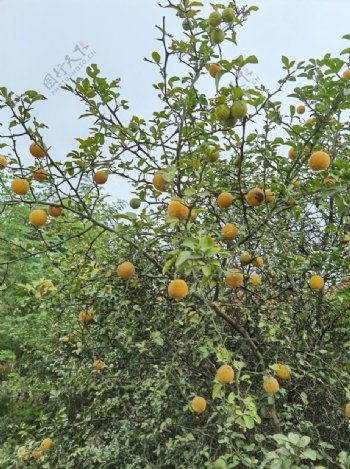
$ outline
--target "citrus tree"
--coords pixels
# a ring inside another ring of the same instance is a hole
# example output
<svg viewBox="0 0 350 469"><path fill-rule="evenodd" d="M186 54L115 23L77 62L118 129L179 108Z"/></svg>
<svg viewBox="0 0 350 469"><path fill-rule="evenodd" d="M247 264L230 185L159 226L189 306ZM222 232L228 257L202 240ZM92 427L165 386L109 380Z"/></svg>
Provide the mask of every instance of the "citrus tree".
<svg viewBox="0 0 350 469"><path fill-rule="evenodd" d="M26 399L30 408L41 409L11 423L11 411L6 411L9 428L0 454L6 467L62 467L195 468L234 468L350 467L349 440L350 395L349 380L349 209L350 153L348 133L349 49L342 51L341 58L330 56L299 63L282 56L283 75L273 91L262 85L244 86L243 68L258 61L256 57L237 55L238 30L258 7L214 4L208 15L200 1L184 0L178 3L168 2L162 6L175 11L184 30L178 39L167 30L165 19L158 29L161 48L145 59L159 70L159 81L153 85L159 97L159 107L148 121L132 113L121 95L120 81L103 78L96 64L88 67L85 76L63 87L83 102L91 133L60 162L45 136L45 125L34 118L34 105L45 97L31 90L19 95L0 87L0 105L3 110L1 176L3 218L15 205L26 211L25 232L37 241L29 246L16 241L19 259L48 256L61 270L52 286L45 278L30 288L32 313L40 306L51 317L42 347L31 345L4 378L13 399ZM126 212L105 206L103 184L125 178L134 192ZM27 139L33 163L25 166L17 147L20 139ZM11 382L25 380L27 392L25 396ZM5 244L13 243L12 237L2 237ZM7 270L10 262L6 257L2 264Z"/></svg>

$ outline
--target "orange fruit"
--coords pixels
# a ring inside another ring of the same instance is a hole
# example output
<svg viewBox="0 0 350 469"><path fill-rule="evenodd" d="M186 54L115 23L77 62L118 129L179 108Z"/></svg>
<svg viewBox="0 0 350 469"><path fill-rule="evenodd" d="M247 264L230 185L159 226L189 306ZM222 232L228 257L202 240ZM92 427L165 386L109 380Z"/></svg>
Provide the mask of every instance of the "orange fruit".
<svg viewBox="0 0 350 469"><path fill-rule="evenodd" d="M240 258L240 262L243 264L248 264L251 260L251 255L247 252L245 251L241 253Z"/></svg>
<svg viewBox="0 0 350 469"><path fill-rule="evenodd" d="M48 175L47 171L43 168L36 168L33 172L32 174L34 179L37 181L41 182L47 179Z"/></svg>
<svg viewBox="0 0 350 469"><path fill-rule="evenodd" d="M263 257L259 256L255 257L252 261L253 266L257 267L261 267L264 263L264 261Z"/></svg>
<svg viewBox="0 0 350 469"><path fill-rule="evenodd" d="M96 360L94 361L92 367L93 365L94 370L99 371L100 371L105 368L105 363L101 360Z"/></svg>
<svg viewBox="0 0 350 469"><path fill-rule="evenodd" d="M33 450L32 453L31 452L33 458L35 459L39 459L42 455L42 451L40 450Z"/></svg>
<svg viewBox="0 0 350 469"><path fill-rule="evenodd" d="M275 394L279 389L279 384L277 380L274 377L270 376L268 377L266 377L263 382L263 388L267 393L271 394Z"/></svg>
<svg viewBox="0 0 350 469"><path fill-rule="evenodd" d="M223 237L230 240L237 236L238 232L238 231L237 227L232 224L228 224L224 225L221 231Z"/></svg>
<svg viewBox="0 0 350 469"><path fill-rule="evenodd" d="M52 448L53 446L53 440L50 438L45 438L41 443L40 445L41 449L46 450L48 450Z"/></svg>
<svg viewBox="0 0 350 469"><path fill-rule="evenodd" d="M257 188L254 188L250 190L246 196L246 200L248 204L254 207L260 206L264 203L265 199L264 193L261 189Z"/></svg>
<svg viewBox="0 0 350 469"><path fill-rule="evenodd" d="M48 208L48 214L52 217L58 217L62 214L63 210L64 209L60 206L56 205L50 205Z"/></svg>
<svg viewBox="0 0 350 469"><path fill-rule="evenodd" d="M284 380L288 380L290 378L291 374L291 370L289 366L287 365L282 364L278 364L277 367L276 372L276 374L280 379Z"/></svg>
<svg viewBox="0 0 350 469"><path fill-rule="evenodd" d="M294 178L291 183L292 183L293 187L295 188L299 188L301 186L301 182L296 178Z"/></svg>
<svg viewBox="0 0 350 469"><path fill-rule="evenodd" d="M203 413L206 409L206 401L203 397L197 396L192 399L191 406L194 412L197 413Z"/></svg>
<svg viewBox="0 0 350 469"><path fill-rule="evenodd" d="M4 156L0 156L0 170L1 170L5 169L8 163L6 158Z"/></svg>
<svg viewBox="0 0 350 469"><path fill-rule="evenodd" d="M235 376L234 371L231 366L225 364L226 365L219 366L221 367L217 370L216 377L220 384L229 384L233 381L234 377Z"/></svg>
<svg viewBox="0 0 350 469"><path fill-rule="evenodd" d="M178 299L182 299L188 295L189 290L187 284L184 280L178 279L174 279L176 280L172 280L168 286L168 293L171 298Z"/></svg>
<svg viewBox="0 0 350 469"><path fill-rule="evenodd" d="M299 115L300 113L300 115L305 113L305 106L303 105L299 105L298 107L297 105L296 111Z"/></svg>
<svg viewBox="0 0 350 469"><path fill-rule="evenodd" d="M261 278L258 274L254 273L250 275L249 279L249 283L256 286L261 285Z"/></svg>
<svg viewBox="0 0 350 469"><path fill-rule="evenodd" d="M323 185L330 186L337 183L336 179L335 179L331 177L326 177L323 181Z"/></svg>
<svg viewBox="0 0 350 469"><path fill-rule="evenodd" d="M134 265L130 262L126 261L119 265L117 269L117 275L122 279L127 279L131 278L134 274L135 273L135 269Z"/></svg>
<svg viewBox="0 0 350 469"><path fill-rule="evenodd" d="M223 209L227 208L231 206L234 200L233 196L230 193L226 192L221 192L217 198L217 203L220 208Z"/></svg>
<svg viewBox="0 0 350 469"><path fill-rule="evenodd" d="M158 172L158 173L155 174L152 180L152 183L155 188L159 191L161 192L165 192L169 187L171 183L163 178L162 174Z"/></svg>
<svg viewBox="0 0 350 469"><path fill-rule="evenodd" d="M321 276L317 275L314 275L310 277L309 281L309 285L312 290L321 290L324 286L324 280Z"/></svg>
<svg viewBox="0 0 350 469"><path fill-rule="evenodd" d="M328 168L330 164L330 159L329 154L323 151L317 151L313 153L309 159L309 164L310 168L314 171L318 171L323 170Z"/></svg>
<svg viewBox="0 0 350 469"><path fill-rule="evenodd" d="M108 178L108 174L104 171L96 171L98 172L94 173L93 179L96 184L101 185L105 184Z"/></svg>
<svg viewBox="0 0 350 469"><path fill-rule="evenodd" d="M30 145L29 150L32 156L36 157L37 158L41 158L45 157L45 153L46 154L42 146L41 147L38 143L32 142Z"/></svg>
<svg viewBox="0 0 350 469"><path fill-rule="evenodd" d="M40 227L44 226L47 220L47 215L45 211L43 210L34 210L30 213L29 217L29 221L32 225L36 227Z"/></svg>
<svg viewBox="0 0 350 469"><path fill-rule="evenodd" d="M273 192L269 189L265 189L264 196L265 196L265 200L267 204L270 204L275 202L275 196Z"/></svg>
<svg viewBox="0 0 350 469"><path fill-rule="evenodd" d="M298 153L298 152L295 148L291 148L288 152L288 155L291 160L293 160L297 157Z"/></svg>
<svg viewBox="0 0 350 469"><path fill-rule="evenodd" d="M220 64L215 63L210 65L208 70L211 77L215 78L218 72L223 69L222 68Z"/></svg>
<svg viewBox="0 0 350 469"><path fill-rule="evenodd" d="M179 201L171 201L168 205L167 212L170 217L179 219L179 220L183 219L187 219L189 215L189 209L184 204Z"/></svg>
<svg viewBox="0 0 350 469"><path fill-rule="evenodd" d="M15 178L11 183L11 187L12 191L18 195L24 195L28 193L30 189L30 186L27 180L18 178Z"/></svg>
<svg viewBox="0 0 350 469"><path fill-rule="evenodd" d="M343 78L347 80L350 80L350 70L345 70L343 73Z"/></svg>
<svg viewBox="0 0 350 469"><path fill-rule="evenodd" d="M345 413L346 417L350 419L350 402L346 404L345 409Z"/></svg>
<svg viewBox="0 0 350 469"><path fill-rule="evenodd" d="M236 270L231 270L226 273L225 282L227 285L233 288L239 287L243 285L244 278L242 273L240 271Z"/></svg>
<svg viewBox="0 0 350 469"><path fill-rule="evenodd" d="M91 308L86 311L81 311L79 314L79 321L82 323L87 323L91 321L94 315L94 311Z"/></svg>

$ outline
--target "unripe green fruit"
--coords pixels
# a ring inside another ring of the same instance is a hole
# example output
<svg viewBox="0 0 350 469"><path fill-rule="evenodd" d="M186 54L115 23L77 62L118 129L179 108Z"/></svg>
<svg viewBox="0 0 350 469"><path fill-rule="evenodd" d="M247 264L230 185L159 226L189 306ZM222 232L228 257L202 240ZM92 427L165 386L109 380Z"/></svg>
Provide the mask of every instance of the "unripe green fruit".
<svg viewBox="0 0 350 469"><path fill-rule="evenodd" d="M230 115L227 119L223 121L223 125L226 127L230 127L231 128L235 126L237 122L237 119L230 114Z"/></svg>
<svg viewBox="0 0 350 469"><path fill-rule="evenodd" d="M213 29L211 33L211 41L215 44L219 44L223 42L225 38L225 35L224 31L218 28L214 29Z"/></svg>
<svg viewBox="0 0 350 469"><path fill-rule="evenodd" d="M214 11L209 15L208 22L211 27L216 27L220 24L222 19L220 13L216 11Z"/></svg>
<svg viewBox="0 0 350 469"><path fill-rule="evenodd" d="M244 94L243 90L239 87L234 87L232 90L232 96L234 101L236 100L240 100L244 95Z"/></svg>
<svg viewBox="0 0 350 469"><path fill-rule="evenodd" d="M192 25L190 20L189 19L185 19L182 24L183 29L186 31L190 30Z"/></svg>
<svg viewBox="0 0 350 469"><path fill-rule="evenodd" d="M227 467L226 463L223 459L219 458L221 459L217 459L214 463L213 468L216 469L226 469Z"/></svg>
<svg viewBox="0 0 350 469"><path fill-rule="evenodd" d="M220 153L218 148L213 146L209 146L205 149L204 153L205 155L205 160L212 163L217 161L219 158Z"/></svg>
<svg viewBox="0 0 350 469"><path fill-rule="evenodd" d="M225 104L221 104L217 106L215 110L215 115L218 121L223 121L227 120L230 116L230 111L229 107Z"/></svg>
<svg viewBox="0 0 350 469"><path fill-rule="evenodd" d="M231 23L235 17L235 10L232 8L225 8L222 13L222 20L227 23Z"/></svg>
<svg viewBox="0 0 350 469"><path fill-rule="evenodd" d="M236 101L235 101L231 107L231 114L234 118L238 119L242 119L246 116L247 112L247 106L245 102L240 100Z"/></svg>
<svg viewBox="0 0 350 469"><path fill-rule="evenodd" d="M139 128L138 124L136 122L132 121L131 123L130 121L129 128L130 130L134 132L136 132Z"/></svg>
<svg viewBox="0 0 350 469"><path fill-rule="evenodd" d="M131 199L129 203L130 207L134 209L138 209L140 207L141 203L140 199L136 198L132 198L134 199Z"/></svg>

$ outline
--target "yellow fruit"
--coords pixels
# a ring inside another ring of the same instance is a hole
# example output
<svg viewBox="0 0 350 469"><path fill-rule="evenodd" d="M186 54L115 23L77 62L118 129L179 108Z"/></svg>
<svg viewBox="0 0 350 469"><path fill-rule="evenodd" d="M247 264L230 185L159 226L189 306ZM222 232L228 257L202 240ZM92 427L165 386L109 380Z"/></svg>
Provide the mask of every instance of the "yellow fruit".
<svg viewBox="0 0 350 469"><path fill-rule="evenodd" d="M225 33L222 29L218 28L216 28L212 30L210 35L211 39L211 41L215 44L219 44L223 42L225 38Z"/></svg>
<svg viewBox="0 0 350 469"><path fill-rule="evenodd" d="M31 452L33 458L35 459L39 459L42 455L42 451L40 450L34 450L33 452L32 450L32 454Z"/></svg>
<svg viewBox="0 0 350 469"><path fill-rule="evenodd" d="M18 195L23 195L27 194L30 189L30 186L27 180L18 178L16 179L14 179L11 183L11 187L12 191Z"/></svg>
<svg viewBox="0 0 350 469"><path fill-rule="evenodd" d="M346 417L350 419L350 402L346 404L345 409L345 413Z"/></svg>
<svg viewBox="0 0 350 469"><path fill-rule="evenodd" d="M323 185L330 186L337 183L337 182L334 178L330 177L326 177L323 181Z"/></svg>
<svg viewBox="0 0 350 469"><path fill-rule="evenodd" d="M195 221L198 215L198 212L194 209L192 209L191 212L190 217L192 221Z"/></svg>
<svg viewBox="0 0 350 469"><path fill-rule="evenodd" d="M37 227L41 227L45 225L47 219L47 215L45 211L43 210L34 210L30 213L29 217L29 221L33 226Z"/></svg>
<svg viewBox="0 0 350 469"><path fill-rule="evenodd" d="M254 188L250 190L246 196L246 200L248 204L254 207L260 206L264 203L265 199L264 193L261 189L257 188Z"/></svg>
<svg viewBox="0 0 350 469"><path fill-rule="evenodd" d="M230 240L237 236L238 232L238 231L237 227L232 224L228 224L224 225L221 231L223 237Z"/></svg>
<svg viewBox="0 0 350 469"><path fill-rule="evenodd" d="M187 315L189 317L197 317L199 316L197 311L193 310L192 310L188 312Z"/></svg>
<svg viewBox="0 0 350 469"><path fill-rule="evenodd" d="M220 208L223 209L227 208L231 206L234 200L233 196L230 193L226 192L221 192L217 198L217 203Z"/></svg>
<svg viewBox="0 0 350 469"><path fill-rule="evenodd" d="M299 188L301 186L301 182L296 178L295 177L292 181L292 184L294 188Z"/></svg>
<svg viewBox="0 0 350 469"><path fill-rule="evenodd" d="M243 285L244 278L242 273L239 271L235 270L231 270L226 273L225 279L225 283L229 286L233 288L239 287Z"/></svg>
<svg viewBox="0 0 350 469"><path fill-rule="evenodd" d="M350 242L350 234L344 234L341 239L342 239L343 242Z"/></svg>
<svg viewBox="0 0 350 469"><path fill-rule="evenodd" d="M187 219L189 215L189 208L179 201L171 201L168 205L168 207L167 212L170 217L179 219L179 220L183 219Z"/></svg>
<svg viewBox="0 0 350 469"><path fill-rule="evenodd" d="M152 181L153 186L159 191L161 192L165 192L168 188L170 184L170 182L166 181L163 177L161 173L156 173L153 178Z"/></svg>
<svg viewBox="0 0 350 469"><path fill-rule="evenodd" d="M48 209L48 212L50 216L54 217L58 217L62 214L63 210L63 208L57 205L50 205Z"/></svg>
<svg viewBox="0 0 350 469"><path fill-rule="evenodd" d="M296 112L299 114L304 114L305 112L305 106L303 105L299 105L298 107L297 105Z"/></svg>
<svg viewBox="0 0 350 469"><path fill-rule="evenodd" d="M250 275L249 282L251 284L257 286L261 284L261 278L258 274L254 273Z"/></svg>
<svg viewBox="0 0 350 469"><path fill-rule="evenodd" d="M276 372L276 374L280 379L284 380L288 380L290 378L291 374L291 370L289 366L287 365L282 364L278 364L277 367Z"/></svg>
<svg viewBox="0 0 350 469"><path fill-rule="evenodd" d="M210 65L208 70L211 77L215 78L218 72L223 69L222 68L221 65L215 63Z"/></svg>
<svg viewBox="0 0 350 469"><path fill-rule="evenodd" d="M343 73L343 78L347 80L350 80L350 70L345 70Z"/></svg>
<svg viewBox="0 0 350 469"><path fill-rule="evenodd" d="M307 120L305 124L309 126L311 126L315 124L315 119L313 118L311 118Z"/></svg>
<svg viewBox="0 0 350 469"><path fill-rule="evenodd" d="M275 202L275 196L273 192L269 189L265 189L265 194L264 192L266 203L270 204Z"/></svg>
<svg viewBox="0 0 350 469"><path fill-rule="evenodd" d="M246 102L241 100L236 100L238 101L234 101L230 109L230 113L233 118L242 120L247 114L247 106Z"/></svg>
<svg viewBox="0 0 350 469"><path fill-rule="evenodd" d="M323 170L328 168L330 164L330 158L328 154L326 152L322 151L315 151L311 156L309 160L309 164L310 168L314 171L318 171Z"/></svg>
<svg viewBox="0 0 350 469"><path fill-rule="evenodd" d="M317 275L314 275L310 277L309 281L309 285L312 290L321 290L324 286L324 280L321 276Z"/></svg>
<svg viewBox="0 0 350 469"><path fill-rule="evenodd" d="M264 263L264 261L263 257L259 256L255 257L252 261L253 266L257 267L261 267Z"/></svg>
<svg viewBox="0 0 350 469"><path fill-rule="evenodd" d="M84 324L85 323L87 323L91 321L94 315L94 311L91 308L86 311L81 311L79 315L79 321Z"/></svg>
<svg viewBox="0 0 350 469"><path fill-rule="evenodd" d="M62 339L62 340L64 343L68 343L70 341L70 337L68 336L64 336Z"/></svg>
<svg viewBox="0 0 350 469"><path fill-rule="evenodd" d="M52 448L53 446L53 440L50 438L45 438L41 443L40 447L44 450L48 450Z"/></svg>
<svg viewBox="0 0 350 469"><path fill-rule="evenodd" d="M42 146L34 142L33 141L30 145L29 150L32 155L33 156L37 158L43 158L45 155L46 154Z"/></svg>
<svg viewBox="0 0 350 469"><path fill-rule="evenodd" d="M298 153L298 151L296 149L292 148L288 151L288 155L291 160L293 160L297 157Z"/></svg>
<svg viewBox="0 0 350 469"><path fill-rule="evenodd" d="M230 108L225 104L219 104L215 109L215 116L217 120L221 122L225 122L230 116Z"/></svg>
<svg viewBox="0 0 350 469"><path fill-rule="evenodd" d="M25 461L29 459L30 455L30 452L28 451L23 451L21 452L20 452L19 456L22 460L26 460Z"/></svg>
<svg viewBox="0 0 350 469"><path fill-rule="evenodd" d="M0 156L0 170L1 170L5 169L8 163L7 164L7 160L4 156Z"/></svg>
<svg viewBox="0 0 350 469"><path fill-rule="evenodd" d="M208 22L211 27L217 27L221 22L222 18L220 13L216 11L214 11L209 15Z"/></svg>
<svg viewBox="0 0 350 469"><path fill-rule="evenodd" d="M229 384L233 381L235 374L234 376L234 371L231 366L227 365L222 365L217 371L216 375L216 379L222 384Z"/></svg>
<svg viewBox="0 0 350 469"><path fill-rule="evenodd" d="M240 258L240 262L243 264L248 264L251 260L251 255L247 252L245 251L241 253Z"/></svg>
<svg viewBox="0 0 350 469"><path fill-rule="evenodd" d="M171 298L177 299L181 299L187 296L189 291L187 284L184 280L178 279L174 279L176 280L171 281L169 285L168 286L168 293Z"/></svg>
<svg viewBox="0 0 350 469"><path fill-rule="evenodd" d="M203 397L197 396L192 399L191 406L194 412L197 413L203 413L206 409L206 401Z"/></svg>
<svg viewBox="0 0 350 469"><path fill-rule="evenodd" d="M94 361L92 367L93 365L94 370L99 371L105 368L105 363L101 360L96 360Z"/></svg>
<svg viewBox="0 0 350 469"><path fill-rule="evenodd" d="M104 171L98 171L94 174L93 179L96 184L101 185L105 184L108 178L108 174Z"/></svg>
<svg viewBox="0 0 350 469"><path fill-rule="evenodd" d="M265 391L266 392L270 394L275 394L279 389L279 384L277 380L274 377L270 376L268 377L266 377L263 382L263 388Z"/></svg>
<svg viewBox="0 0 350 469"><path fill-rule="evenodd" d="M234 8L228 7L222 11L222 20L227 23L231 23L234 20L235 16L235 12Z"/></svg>
<svg viewBox="0 0 350 469"><path fill-rule="evenodd" d="M336 120L338 119L332 118L329 119L329 123L332 127L333 126L337 125L338 121Z"/></svg>
<svg viewBox="0 0 350 469"><path fill-rule="evenodd" d="M135 273L135 269L134 265L130 262L126 261L119 265L117 269L117 275L122 279L127 279L131 278L134 274Z"/></svg>
<svg viewBox="0 0 350 469"><path fill-rule="evenodd" d="M48 175L47 171L43 168L38 168L34 170L32 174L34 179L37 181L41 182L47 179Z"/></svg>

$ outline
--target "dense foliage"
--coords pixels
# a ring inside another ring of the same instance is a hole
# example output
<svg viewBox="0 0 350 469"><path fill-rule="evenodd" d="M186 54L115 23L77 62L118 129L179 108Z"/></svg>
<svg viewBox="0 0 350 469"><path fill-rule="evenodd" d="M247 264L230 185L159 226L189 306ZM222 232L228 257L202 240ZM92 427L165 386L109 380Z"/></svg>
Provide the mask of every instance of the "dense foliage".
<svg viewBox="0 0 350 469"><path fill-rule="evenodd" d="M127 102L120 96L120 82L103 78L96 64L86 69L87 75L64 87L86 105L83 116L90 121L90 134L60 162L45 137L45 125L34 118L34 103L46 99L33 90L17 95L3 87L0 91L1 124L0 191L1 214L0 301L0 463L3 468L31 467L56 468L262 468L350 468L349 432L350 402L349 358L350 220L349 60L330 56L299 63L282 57L284 74L274 91L260 86L243 86L242 68L257 61L255 56L225 59L226 49L236 55L238 30L258 7L213 4L207 16L198 0L163 5L176 11L184 31L179 39L167 32L165 20L159 30L162 48L146 60L159 69L160 81L154 85L161 103L149 122L129 112ZM117 182L119 177L129 180L134 195L127 210L124 203L110 204L102 188L107 179ZM29 141L32 165L25 165L17 146L21 139ZM282 92L297 80L299 84L287 96ZM349 57L350 48L344 50L341 57Z"/></svg>

